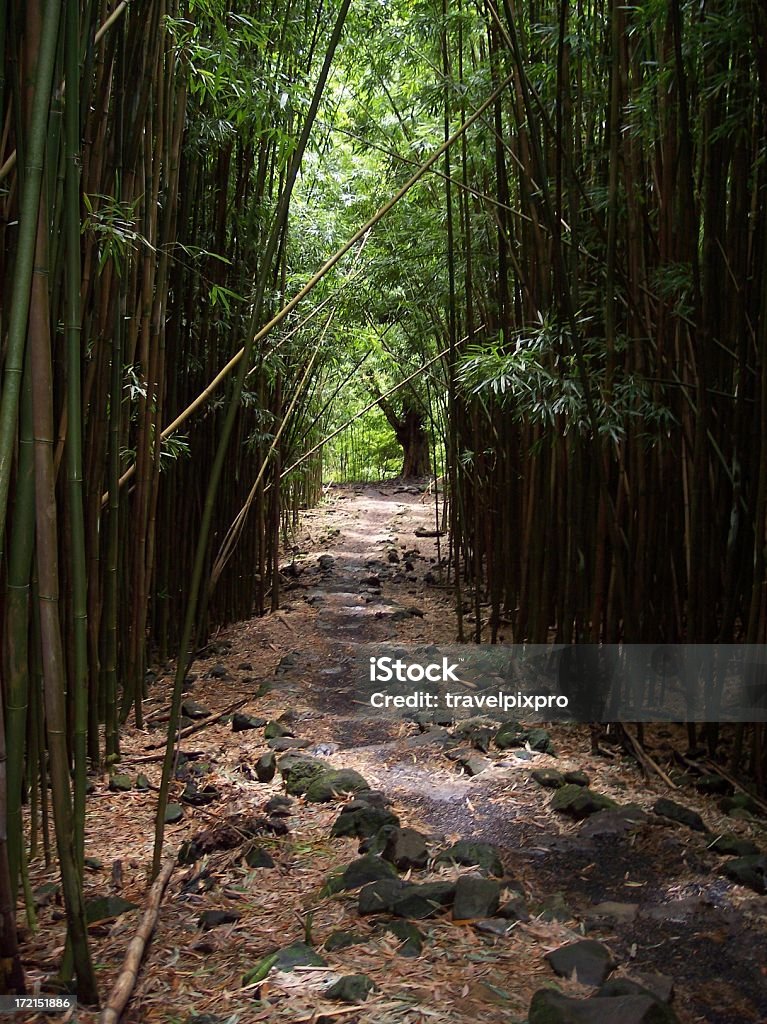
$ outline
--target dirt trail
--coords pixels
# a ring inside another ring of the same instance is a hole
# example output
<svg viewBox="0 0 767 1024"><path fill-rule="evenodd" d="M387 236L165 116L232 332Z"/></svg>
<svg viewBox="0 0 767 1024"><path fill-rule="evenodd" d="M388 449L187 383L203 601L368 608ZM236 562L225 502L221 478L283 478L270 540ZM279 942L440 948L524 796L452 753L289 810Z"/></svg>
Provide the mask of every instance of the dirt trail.
<svg viewBox="0 0 767 1024"><path fill-rule="evenodd" d="M416 488L391 485L333 488L324 506L305 515L295 558L286 566L283 611L231 627L213 640L194 667L188 696L214 714L245 700L239 711L273 721L285 713L295 738L334 767L354 768L390 799L403 824L423 830L434 852L460 837L485 840L499 846L507 874L524 894L531 916L502 938L441 918L426 922L424 952L413 961L397 954L397 943L357 916L354 896L320 897L319 889L328 875L357 857L357 841L328 837L339 806L293 802L286 836L268 834L259 841L275 860L274 869L248 870L239 847L217 852L174 876L142 978L125 1021L170 1024L255 1024L262 1021L311 1021L319 1004L327 1021L522 1024L533 991L556 982L563 991L585 997L592 992L574 981L557 979L543 958L547 951L585 935L605 941L619 965L618 973L659 972L674 980L676 1013L682 1023L743 1024L767 1020L767 991L763 954L767 944L767 899L722 879L721 858L707 849L712 838L656 817L628 831L577 824L549 809L550 793L531 778L533 769L584 770L598 792L649 811L658 796L670 796L699 811L714 834L727 830L767 846L764 822L724 819L715 802L687 790L676 794L643 779L633 762L591 756L587 729L563 726L551 731L558 758L528 750L487 751L488 765L472 778L447 756L451 738L442 730L421 733L414 724L360 716L355 701L355 659L367 643L453 642L453 594L441 578L436 539L416 536L435 529L434 509ZM183 820L166 828L169 849L236 814L251 815L282 790L279 775L268 785L256 781L255 764L268 749L262 728L235 733L226 718L183 739L182 750L192 757L173 794L178 801L187 782L211 785L217 795L210 804L182 803ZM87 879L91 895L118 894L142 903L155 800L148 793L112 793L101 778L90 801L87 853L102 861ZM240 989L241 974L272 949L303 937L305 927L318 945L337 927L363 933L364 943L325 957L336 973L366 972L378 983L381 993L356 1010L341 1012L319 997L311 972L283 975L254 992ZM105 980L113 977L136 920L130 913L95 928L94 939ZM159 781L159 767L149 749L160 733L132 731L125 737L122 772L145 772L152 786ZM165 667L152 689L146 716L161 729L173 667ZM201 933L197 920L204 909L236 910L238 920ZM619 905L611 916L594 918L593 907L608 900ZM52 933L37 941L42 970ZM32 870L36 885L48 878L43 870Z"/></svg>

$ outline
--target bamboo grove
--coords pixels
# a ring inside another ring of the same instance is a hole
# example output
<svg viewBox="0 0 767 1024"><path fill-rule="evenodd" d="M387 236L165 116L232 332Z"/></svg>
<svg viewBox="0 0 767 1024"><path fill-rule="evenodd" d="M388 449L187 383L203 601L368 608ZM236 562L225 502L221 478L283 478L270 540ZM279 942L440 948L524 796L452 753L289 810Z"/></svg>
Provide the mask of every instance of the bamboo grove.
<svg viewBox="0 0 767 1024"><path fill-rule="evenodd" d="M0 211L2 405L0 409L0 602L3 756L0 750L0 988L22 989L14 917L31 858L59 859L69 930L62 972L86 1002L98 998L81 897L88 770L117 762L120 726L131 716L139 728L152 662L178 658L169 738L177 727L183 674L214 626L278 608L280 550L298 511L321 495L323 439L395 390L446 483L450 578L461 640L763 642L767 640L767 205L766 201L767 17L759 0L645 0L629 7L614 0L420 0L416 2L249 0L8 0L0 5ZM762 727L747 727L738 747L762 789L767 781L767 738ZM173 749L169 740L158 814L158 856ZM346 463L372 465L347 445Z"/></svg>

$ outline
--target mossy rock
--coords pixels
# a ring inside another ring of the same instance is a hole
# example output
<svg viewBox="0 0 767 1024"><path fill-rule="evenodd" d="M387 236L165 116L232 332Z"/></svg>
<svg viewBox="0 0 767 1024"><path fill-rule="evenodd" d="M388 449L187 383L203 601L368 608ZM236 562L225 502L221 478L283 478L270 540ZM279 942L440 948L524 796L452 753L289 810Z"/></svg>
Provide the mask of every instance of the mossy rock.
<svg viewBox="0 0 767 1024"><path fill-rule="evenodd" d="M585 818L600 811L617 808L617 803L605 795L593 791L587 787L583 787L576 784L568 784L556 791L550 803L551 809L566 814L578 820Z"/></svg>
<svg viewBox="0 0 767 1024"><path fill-rule="evenodd" d="M359 773L352 769L330 769L315 778L305 790L306 801L320 803L333 801L344 795L362 792L370 789L368 782Z"/></svg>

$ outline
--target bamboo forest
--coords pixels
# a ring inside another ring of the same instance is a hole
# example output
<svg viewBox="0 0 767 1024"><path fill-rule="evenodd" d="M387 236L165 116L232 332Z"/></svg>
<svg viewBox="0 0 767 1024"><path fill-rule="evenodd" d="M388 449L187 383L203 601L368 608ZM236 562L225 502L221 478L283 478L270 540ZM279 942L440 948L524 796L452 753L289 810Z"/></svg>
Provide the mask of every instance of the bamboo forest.
<svg viewBox="0 0 767 1024"><path fill-rule="evenodd" d="M756 1024L767 1020L767 111L767 7L758 0L39 0L1 0L0 26L0 1017L123 1024ZM619 684L641 663L652 682Z"/></svg>

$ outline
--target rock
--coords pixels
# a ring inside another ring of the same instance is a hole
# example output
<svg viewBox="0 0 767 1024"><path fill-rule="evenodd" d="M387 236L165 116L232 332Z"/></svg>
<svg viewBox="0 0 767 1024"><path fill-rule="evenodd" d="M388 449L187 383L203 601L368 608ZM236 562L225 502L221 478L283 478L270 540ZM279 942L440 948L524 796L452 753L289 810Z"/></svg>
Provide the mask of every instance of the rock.
<svg viewBox="0 0 767 1024"><path fill-rule="evenodd" d="M578 820L585 818L600 811L611 809L617 807L617 803L607 796L575 784L567 784L556 791L550 803L552 809L568 815Z"/></svg>
<svg viewBox="0 0 767 1024"><path fill-rule="evenodd" d="M394 935L401 943L397 950L398 955L406 957L418 957L423 949L423 935L417 927L407 920L390 920L381 922L381 929Z"/></svg>
<svg viewBox="0 0 767 1024"><path fill-rule="evenodd" d="M733 788L731 783L718 774L707 774L702 776L695 781L695 788L701 793L708 795L720 795L727 796L733 794Z"/></svg>
<svg viewBox="0 0 767 1024"><path fill-rule="evenodd" d="M552 756L556 756L556 751L551 740L549 732L544 729L531 729L527 736L527 742L531 750L546 753Z"/></svg>
<svg viewBox="0 0 767 1024"><path fill-rule="evenodd" d="M324 946L325 952L336 952L355 945L362 944L368 941L367 937L354 932L342 930L335 930L325 941Z"/></svg>
<svg viewBox="0 0 767 1024"><path fill-rule="evenodd" d="M186 1019L185 1024L225 1024L224 1018L214 1014L194 1014Z"/></svg>
<svg viewBox="0 0 767 1024"><path fill-rule="evenodd" d="M631 980L635 980L659 1000L664 1003L670 1003L673 997L674 991L674 983L672 978L666 975L660 973L633 971Z"/></svg>
<svg viewBox="0 0 767 1024"><path fill-rule="evenodd" d="M478 933L499 937L506 937L511 934L514 928L514 921L498 917L478 919L472 922L472 926Z"/></svg>
<svg viewBox="0 0 767 1024"><path fill-rule="evenodd" d="M267 743L270 749L278 753L293 749L293 750L308 749L311 745L311 741L303 739L284 736L268 740Z"/></svg>
<svg viewBox="0 0 767 1024"><path fill-rule="evenodd" d="M486 878L479 875L464 875L457 880L452 915L454 920L466 920L493 917L499 907L500 897L500 886L498 882Z"/></svg>
<svg viewBox="0 0 767 1024"><path fill-rule="evenodd" d="M722 869L727 878L734 882L748 887L760 894L767 894L767 855L761 854L738 857L726 863Z"/></svg>
<svg viewBox="0 0 767 1024"><path fill-rule="evenodd" d="M394 905L409 886L399 878L385 878L365 885L359 892L358 907L359 914L364 915L391 911Z"/></svg>
<svg viewBox="0 0 767 1024"><path fill-rule="evenodd" d="M628 805L614 809L601 811L589 818L580 828L580 835L585 838L591 838L603 835L620 835L635 830L647 820L647 815L639 808L634 805Z"/></svg>
<svg viewBox="0 0 767 1024"><path fill-rule="evenodd" d="M511 721L503 724L495 734L493 741L496 747L502 750L508 749L514 747L523 747L527 740L528 732L517 722Z"/></svg>
<svg viewBox="0 0 767 1024"><path fill-rule="evenodd" d="M583 1000L567 997L550 988L537 990L532 999L528 1015L528 1024L677 1024L676 1015L667 1007L650 996L629 996L613 998L595 998Z"/></svg>
<svg viewBox="0 0 767 1024"><path fill-rule="evenodd" d="M332 555L324 554L318 557L319 568L323 571L329 571L335 563L335 559Z"/></svg>
<svg viewBox="0 0 767 1024"><path fill-rule="evenodd" d="M253 672L253 666L251 662L243 662L237 665L237 670L243 672Z"/></svg>
<svg viewBox="0 0 767 1024"><path fill-rule="evenodd" d="M287 792L292 795L302 795L314 781L329 770L330 766L324 761L304 755L290 753L283 756L277 763L286 785Z"/></svg>
<svg viewBox="0 0 767 1024"><path fill-rule="evenodd" d="M623 903L611 901L606 901L588 908L582 915L590 921L600 921L604 920L625 923L633 922L637 915L639 905L634 903Z"/></svg>
<svg viewBox="0 0 767 1024"><path fill-rule="evenodd" d="M400 828L396 827L388 834L381 856L400 870L425 867L428 860L428 852L425 841L425 836L411 828Z"/></svg>
<svg viewBox="0 0 767 1024"><path fill-rule="evenodd" d="M452 903L455 895L456 887L455 883L445 882L406 886L400 897L395 900L392 907L392 912L399 917L414 919L425 919L433 916Z"/></svg>
<svg viewBox="0 0 767 1024"><path fill-rule="evenodd" d="M558 789L564 787L566 783L565 778L559 771L552 769L542 769L531 772L531 777L540 785L545 788Z"/></svg>
<svg viewBox="0 0 767 1024"><path fill-rule="evenodd" d="M272 781L275 775L277 764L274 752L270 752L262 754L255 766L256 776L259 782L264 783L268 783Z"/></svg>
<svg viewBox="0 0 767 1024"><path fill-rule="evenodd" d="M369 784L359 773L352 769L328 769L311 783L305 791L306 801L320 803L332 801L346 794L355 793L369 789Z"/></svg>
<svg viewBox="0 0 767 1024"><path fill-rule="evenodd" d="M264 731L264 738L268 740L280 737L294 737L293 730L285 723L277 721L271 721L266 724Z"/></svg>
<svg viewBox="0 0 767 1024"><path fill-rule="evenodd" d="M183 820L184 816L182 807L177 803L168 803L166 809L164 819L166 824L174 824Z"/></svg>
<svg viewBox="0 0 767 1024"><path fill-rule="evenodd" d="M575 975L579 983L586 985L597 986L604 982L615 966L611 953L604 945L594 940L585 939L565 945L549 953L545 957L557 975L569 978Z"/></svg>
<svg viewBox="0 0 767 1024"><path fill-rule="evenodd" d="M563 893L558 892L548 896L544 899L537 914L541 920L548 922L563 922L571 920L576 916L565 899Z"/></svg>
<svg viewBox="0 0 767 1024"><path fill-rule="evenodd" d="M366 974L345 975L326 990L325 995L328 999L350 1003L360 1003L365 1001L370 993L376 989L374 982Z"/></svg>
<svg viewBox="0 0 767 1024"><path fill-rule="evenodd" d="M125 792L129 791L134 787L130 776L126 774L115 774L110 777L108 788L111 792Z"/></svg>
<svg viewBox="0 0 767 1024"><path fill-rule="evenodd" d="M709 849L721 855L732 855L738 857L743 857L755 855L759 853L759 849L752 841L734 836L730 834L725 834L717 837L714 842L710 844Z"/></svg>
<svg viewBox="0 0 767 1024"><path fill-rule="evenodd" d="M356 889L369 883L385 879L398 879L396 869L387 861L382 860L379 856L367 855L349 863L341 876L342 888L346 890Z"/></svg>
<svg viewBox="0 0 767 1024"><path fill-rule="evenodd" d="M263 958L247 973L243 976L242 985L246 986L257 983L265 978L273 967L285 972L290 972L297 967L327 967L326 961L304 942L296 942Z"/></svg>
<svg viewBox="0 0 767 1024"><path fill-rule="evenodd" d="M150 788L150 782L146 775L139 773L136 778L135 783L135 789L139 791L148 791Z"/></svg>
<svg viewBox="0 0 767 1024"><path fill-rule="evenodd" d="M525 899L520 895L515 895L503 903L499 908L496 915L510 922L518 921L523 922L528 922L530 915Z"/></svg>
<svg viewBox="0 0 767 1024"><path fill-rule="evenodd" d="M387 559L390 564L395 564L400 562L400 557L397 551L391 548L387 553Z"/></svg>
<svg viewBox="0 0 767 1024"><path fill-rule="evenodd" d="M209 677L216 679L221 679L223 680L231 678L226 666L220 663L216 663L208 672Z"/></svg>
<svg viewBox="0 0 767 1024"><path fill-rule="evenodd" d="M274 817L286 817L290 816L293 802L288 796L278 795L272 798L265 803L263 809L266 813Z"/></svg>
<svg viewBox="0 0 767 1024"><path fill-rule="evenodd" d="M225 924L234 923L240 920L241 915L237 912L232 910L206 910L199 917L197 923L197 927L206 931Z"/></svg>
<svg viewBox="0 0 767 1024"><path fill-rule="evenodd" d="M246 714L236 711L232 717L232 732L238 732L261 728L266 725L266 720L259 717Z"/></svg>
<svg viewBox="0 0 767 1024"><path fill-rule="evenodd" d="M194 782L189 781L186 785L180 798L182 802L192 806L204 806L211 803L220 798L220 793L213 785L207 785L199 789Z"/></svg>
<svg viewBox="0 0 767 1024"><path fill-rule="evenodd" d="M197 702L188 698L182 703L181 708L182 714L193 721L197 721L208 717L212 714L210 710Z"/></svg>
<svg viewBox="0 0 767 1024"><path fill-rule="evenodd" d="M489 843L466 840L460 840L436 858L436 863L452 863L464 866L475 866L480 868L484 873L498 877L503 877L504 871L503 866L498 849Z"/></svg>
<svg viewBox="0 0 767 1024"><path fill-rule="evenodd" d="M345 806L331 827L331 837L343 837L347 836L361 839L374 836L385 826L395 827L399 825L399 817L384 808L369 805L364 801L358 799L353 801Z"/></svg>
<svg viewBox="0 0 767 1024"><path fill-rule="evenodd" d="M109 896L105 897L99 897L85 901L85 918L88 925L120 916L124 913L138 909L137 905L118 896Z"/></svg>
<svg viewBox="0 0 767 1024"><path fill-rule="evenodd" d="M722 798L719 802L719 807L725 814L732 815L733 811L743 810L756 815L759 811L759 806L749 794L745 793L738 793L733 796Z"/></svg>
<svg viewBox="0 0 767 1024"><path fill-rule="evenodd" d="M589 787L590 779L586 772L579 770L569 771L564 773L564 779L566 783L585 787Z"/></svg>
<svg viewBox="0 0 767 1024"><path fill-rule="evenodd" d="M92 857L85 857L83 862L85 867L90 870L97 871L103 869L103 862L100 858Z"/></svg>
<svg viewBox="0 0 767 1024"><path fill-rule="evenodd" d="M704 832L708 831L700 816L697 812L691 810L666 798L659 798L653 806L653 812L656 814L685 825L690 828L697 831Z"/></svg>
<svg viewBox="0 0 767 1024"><path fill-rule="evenodd" d="M627 977L609 979L594 993L592 998L611 998L640 995L649 996L654 999L657 998L654 993L638 982L628 978Z"/></svg>
<svg viewBox="0 0 767 1024"><path fill-rule="evenodd" d="M269 853L261 847L256 845L250 848L244 855L244 860L248 867L253 869L260 868L273 868L275 865L275 861Z"/></svg>
<svg viewBox="0 0 767 1024"><path fill-rule="evenodd" d="M491 767L491 761L478 753L464 755L458 758L458 762L464 769L467 775L471 777L477 776L486 770Z"/></svg>

